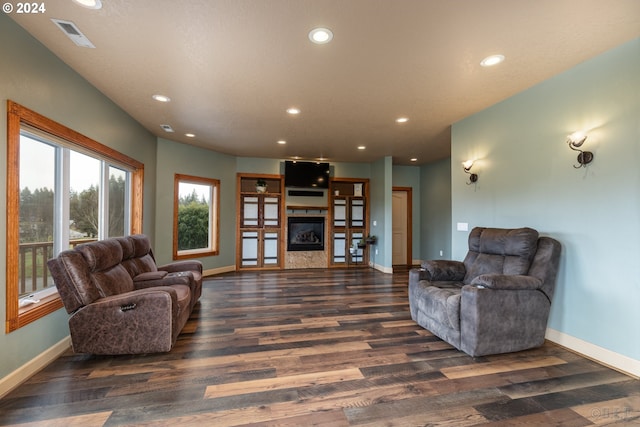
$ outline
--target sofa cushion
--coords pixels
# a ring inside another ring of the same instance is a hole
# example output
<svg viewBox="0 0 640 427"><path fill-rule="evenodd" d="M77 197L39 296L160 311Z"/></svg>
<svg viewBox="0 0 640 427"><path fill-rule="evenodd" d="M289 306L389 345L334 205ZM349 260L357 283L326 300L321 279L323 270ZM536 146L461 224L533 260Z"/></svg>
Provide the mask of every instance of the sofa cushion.
<svg viewBox="0 0 640 427"><path fill-rule="evenodd" d="M114 295L134 290L133 281L126 269L121 264L123 252L122 247L116 239L108 239L80 245L76 248L83 256L91 273L92 282L99 292L102 297Z"/></svg>
<svg viewBox="0 0 640 427"><path fill-rule="evenodd" d="M147 236L143 235L132 235L127 238L132 242L134 252L133 261L135 261L136 270L134 275L157 270L157 266L155 260L152 255L151 250L150 242Z"/></svg>
<svg viewBox="0 0 640 427"><path fill-rule="evenodd" d="M119 264L122 260L123 253L121 245L117 241L110 239L77 245L76 249L81 252L87 263L89 268L92 272L105 270Z"/></svg>
<svg viewBox="0 0 640 427"><path fill-rule="evenodd" d="M464 261L466 269L465 277L463 283L470 284L475 277L484 274L499 274L516 275L527 274L533 258L537 250L538 232L530 228L508 229L487 228L475 227L469 235L469 251Z"/></svg>
<svg viewBox="0 0 640 427"><path fill-rule="evenodd" d="M110 269L93 273L92 276L93 281L103 297L120 294L132 291L134 290L133 280L122 264L118 264Z"/></svg>

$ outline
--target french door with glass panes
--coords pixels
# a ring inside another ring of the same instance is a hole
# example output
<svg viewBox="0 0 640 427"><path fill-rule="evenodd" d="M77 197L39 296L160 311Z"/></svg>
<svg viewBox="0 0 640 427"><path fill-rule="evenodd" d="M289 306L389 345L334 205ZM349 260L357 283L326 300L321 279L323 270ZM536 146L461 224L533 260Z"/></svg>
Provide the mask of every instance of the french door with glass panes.
<svg viewBox="0 0 640 427"><path fill-rule="evenodd" d="M254 269L281 268L282 262L281 248L282 218L281 193L268 193L246 192L242 191L239 196L240 200L240 212L238 236L239 255L238 264L238 269Z"/></svg>
<svg viewBox="0 0 640 427"><path fill-rule="evenodd" d="M367 204L368 180L333 180L331 187L331 228L330 232L331 244L330 265L335 266L368 266L368 250L365 242L368 230L368 208Z"/></svg>

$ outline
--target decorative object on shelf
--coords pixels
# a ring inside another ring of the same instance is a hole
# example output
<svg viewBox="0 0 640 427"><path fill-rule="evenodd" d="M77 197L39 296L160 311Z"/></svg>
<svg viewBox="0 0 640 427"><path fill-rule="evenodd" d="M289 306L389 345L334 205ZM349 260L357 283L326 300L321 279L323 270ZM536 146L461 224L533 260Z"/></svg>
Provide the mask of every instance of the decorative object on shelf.
<svg viewBox="0 0 640 427"><path fill-rule="evenodd" d="M267 190L267 184L265 180L263 179L258 179L256 183L256 192L261 193L265 193Z"/></svg>
<svg viewBox="0 0 640 427"><path fill-rule="evenodd" d="M467 186L473 183L476 183L478 179L478 175L474 173L471 173L470 171L474 164L474 160L468 160L462 163L463 167L465 173L469 174L469 182L467 182Z"/></svg>
<svg viewBox="0 0 640 427"><path fill-rule="evenodd" d="M361 183L355 183L354 186L354 196L358 197L362 197L363 188L363 184Z"/></svg>
<svg viewBox="0 0 640 427"><path fill-rule="evenodd" d="M575 151L579 152L577 159L579 165L574 165L574 168L579 168L584 167L588 164L593 160L593 153L589 151L584 151L580 149L580 148L586 140L588 136L584 133L579 131L573 133L567 137L567 142L570 148Z"/></svg>
<svg viewBox="0 0 640 427"><path fill-rule="evenodd" d="M366 243L369 245L375 245L377 242L377 237L374 235L368 235L366 239Z"/></svg>

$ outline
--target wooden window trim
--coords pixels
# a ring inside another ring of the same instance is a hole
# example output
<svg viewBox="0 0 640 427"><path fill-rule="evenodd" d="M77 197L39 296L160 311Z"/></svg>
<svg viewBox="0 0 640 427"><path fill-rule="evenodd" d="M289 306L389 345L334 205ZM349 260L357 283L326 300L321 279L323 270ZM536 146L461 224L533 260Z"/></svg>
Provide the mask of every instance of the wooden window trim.
<svg viewBox="0 0 640 427"><path fill-rule="evenodd" d="M19 272L18 268L19 248L19 202L20 198L19 177L19 157L20 135L22 125L26 125L67 141L84 149L127 166L131 168L132 189L131 212L131 234L142 233L143 184L144 176L144 164L50 119L11 100L7 100L7 184L6 195L7 199L6 238L6 333L12 332L61 308L63 304L57 293L27 308L19 309L19 295L18 288Z"/></svg>
<svg viewBox="0 0 640 427"><path fill-rule="evenodd" d="M179 260L219 255L220 217L220 180L216 179L182 174L174 174L174 201L173 224L173 260ZM210 200L214 205L212 209L213 219L213 230L209 230L211 242L211 250L194 251L187 254L179 254L178 247L178 220L179 198L179 185L181 181L186 182L211 186L215 188L214 200Z"/></svg>

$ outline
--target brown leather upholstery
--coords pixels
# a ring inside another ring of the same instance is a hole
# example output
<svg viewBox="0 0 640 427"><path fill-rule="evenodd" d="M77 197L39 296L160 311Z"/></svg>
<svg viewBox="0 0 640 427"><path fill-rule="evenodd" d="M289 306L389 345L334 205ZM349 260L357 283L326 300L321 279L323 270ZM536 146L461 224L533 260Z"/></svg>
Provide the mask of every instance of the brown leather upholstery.
<svg viewBox="0 0 640 427"><path fill-rule="evenodd" d="M80 353L107 354L127 354L165 352L171 349L202 292L202 264L197 261L177 262L158 267L155 262L148 238L143 235L132 235L79 245L74 249L63 252L47 262L66 310L70 314L69 327L74 351Z"/></svg>

